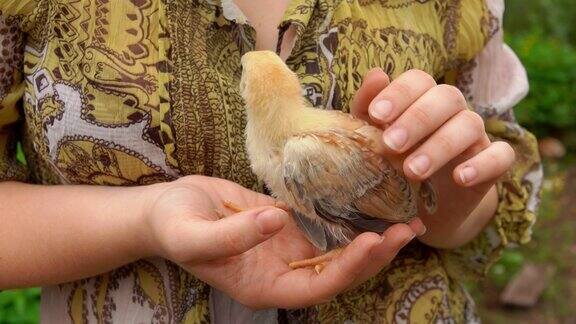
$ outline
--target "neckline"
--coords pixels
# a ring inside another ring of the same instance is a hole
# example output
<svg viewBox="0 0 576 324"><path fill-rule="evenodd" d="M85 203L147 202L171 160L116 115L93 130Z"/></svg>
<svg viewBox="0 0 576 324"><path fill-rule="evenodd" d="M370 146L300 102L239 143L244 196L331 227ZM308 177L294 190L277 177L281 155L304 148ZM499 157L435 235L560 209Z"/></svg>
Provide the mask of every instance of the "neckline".
<svg viewBox="0 0 576 324"><path fill-rule="evenodd" d="M283 53L282 57L285 61L294 50L299 47L301 37L305 28L308 26L318 0L291 0L284 13L280 22L277 27L278 31L278 37L276 45L276 52L279 54ZM222 10L223 17L232 23L255 30L254 29L247 17L242 11L240 7L236 4L234 0L215 0L215 4L219 6ZM291 43L284 43L284 39L287 34L291 39Z"/></svg>

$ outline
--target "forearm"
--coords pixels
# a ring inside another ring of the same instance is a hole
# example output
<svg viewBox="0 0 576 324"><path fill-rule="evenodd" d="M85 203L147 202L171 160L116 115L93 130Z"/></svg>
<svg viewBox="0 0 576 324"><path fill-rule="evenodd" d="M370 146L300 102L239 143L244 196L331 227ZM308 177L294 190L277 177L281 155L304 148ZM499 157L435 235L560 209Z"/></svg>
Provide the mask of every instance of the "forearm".
<svg viewBox="0 0 576 324"><path fill-rule="evenodd" d="M147 251L145 238L141 234L143 228L140 209L134 202L141 199L142 193L140 188L122 188L87 186L41 186L10 182L0 183L0 289L39 285L46 285L70 281L99 274L110 270L145 256Z"/></svg>
<svg viewBox="0 0 576 324"><path fill-rule="evenodd" d="M425 222L428 228L428 232L420 239L425 243L436 248L451 249L459 247L467 243L476 237L488 224L494 216L496 212L498 204L498 194L495 186L492 186L488 192L474 210L467 215L462 216L455 213L452 214L453 219L448 220L444 219L434 219L433 221ZM438 218L436 214L429 217L432 218Z"/></svg>

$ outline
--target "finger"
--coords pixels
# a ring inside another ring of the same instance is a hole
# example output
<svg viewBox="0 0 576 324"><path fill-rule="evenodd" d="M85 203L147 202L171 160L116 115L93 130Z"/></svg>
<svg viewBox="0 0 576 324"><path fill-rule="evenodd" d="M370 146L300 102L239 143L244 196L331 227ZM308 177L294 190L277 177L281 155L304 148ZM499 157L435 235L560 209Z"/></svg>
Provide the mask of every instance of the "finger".
<svg viewBox="0 0 576 324"><path fill-rule="evenodd" d="M465 151L475 145L481 146L482 149L489 145L489 140L485 133L483 119L477 114L468 110L463 110L447 122L421 145L416 151L410 154L404 163L404 171L407 176L413 179L422 180L427 178L439 169Z"/></svg>
<svg viewBox="0 0 576 324"><path fill-rule="evenodd" d="M283 228L287 224L288 215L284 210L268 206L256 208L248 211L237 213L228 217L215 221L195 220L184 224L178 229L179 233L174 233L174 236L179 237L183 240L188 240L191 242L175 242L178 253L175 257L177 262L195 263L238 255L248 250L271 237ZM186 251L179 251L186 248Z"/></svg>
<svg viewBox="0 0 576 324"><path fill-rule="evenodd" d="M427 230L426 226L425 225L420 218L417 217L415 218L407 224L416 235L417 236L421 236L425 234Z"/></svg>
<svg viewBox="0 0 576 324"><path fill-rule="evenodd" d="M381 239L380 235L373 233L363 233L356 238L353 242L349 244L339 256L328 264L324 270L318 276L313 270L307 269L299 269L288 272L275 280L274 284L268 290L270 300L274 300L284 308L297 308L319 304L328 301L351 285L362 271L370 262L370 252L372 247L380 243Z"/></svg>
<svg viewBox="0 0 576 324"><path fill-rule="evenodd" d="M470 159L456 167L453 173L454 181L460 185L468 187L483 183L495 182L501 176L510 169L515 161L515 154L514 150L507 142L493 142L486 148Z"/></svg>
<svg viewBox="0 0 576 324"><path fill-rule="evenodd" d="M366 266L361 274L357 278L352 287L360 284L378 274L381 270L392 262L402 248L403 248L417 236L409 224L395 224L386 230L382 235L383 239L381 243L373 247L370 253L370 263Z"/></svg>
<svg viewBox="0 0 576 324"><path fill-rule="evenodd" d="M382 125L391 122L399 116L421 96L437 84L431 75L419 70L410 70L401 75L377 95L371 102L369 106L369 114L374 123Z"/></svg>
<svg viewBox="0 0 576 324"><path fill-rule="evenodd" d="M467 109L467 104L465 99L461 92L455 87L448 85L439 85L429 90L405 111L383 134L383 141L389 148L398 153L404 153L426 137L433 133L449 119L459 112Z"/></svg>
<svg viewBox="0 0 576 324"><path fill-rule="evenodd" d="M351 106L351 114L364 120L370 122L370 119L368 115L368 107L373 98L385 88L390 82L388 75L380 68L373 68L366 74L360 87L354 96Z"/></svg>

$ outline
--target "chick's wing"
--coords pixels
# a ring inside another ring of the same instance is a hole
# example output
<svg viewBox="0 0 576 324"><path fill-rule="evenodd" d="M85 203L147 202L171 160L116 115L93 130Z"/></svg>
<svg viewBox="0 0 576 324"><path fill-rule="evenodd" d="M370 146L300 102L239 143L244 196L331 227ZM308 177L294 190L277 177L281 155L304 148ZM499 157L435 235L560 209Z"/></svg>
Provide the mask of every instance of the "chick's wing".
<svg viewBox="0 0 576 324"><path fill-rule="evenodd" d="M330 223L339 225L355 232L368 231L382 232L392 222L405 222L416 216L417 209L413 191L406 178L389 164L383 157L370 150L366 138L360 134L350 130L336 129L335 130L311 132L300 134L289 139L284 148L283 157L283 175L286 188L300 204L308 217L317 216Z"/></svg>

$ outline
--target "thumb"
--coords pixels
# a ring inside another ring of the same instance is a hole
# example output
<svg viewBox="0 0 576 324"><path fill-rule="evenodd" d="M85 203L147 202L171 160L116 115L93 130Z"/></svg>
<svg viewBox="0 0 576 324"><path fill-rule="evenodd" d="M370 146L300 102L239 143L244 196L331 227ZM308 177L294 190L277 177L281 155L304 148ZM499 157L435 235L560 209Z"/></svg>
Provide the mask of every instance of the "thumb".
<svg viewBox="0 0 576 324"><path fill-rule="evenodd" d="M373 123L368 113L368 108L373 99L385 88L390 84L390 80L387 74L381 68L373 68L366 74L360 87L355 94L351 104L351 114L368 122Z"/></svg>
<svg viewBox="0 0 576 324"><path fill-rule="evenodd" d="M287 224L288 218L288 214L283 210L276 207L260 207L250 210L234 214L216 221L196 221L189 225L194 228L193 232L196 233L194 241L194 261L206 261L238 255L250 249L273 236L283 228Z"/></svg>

